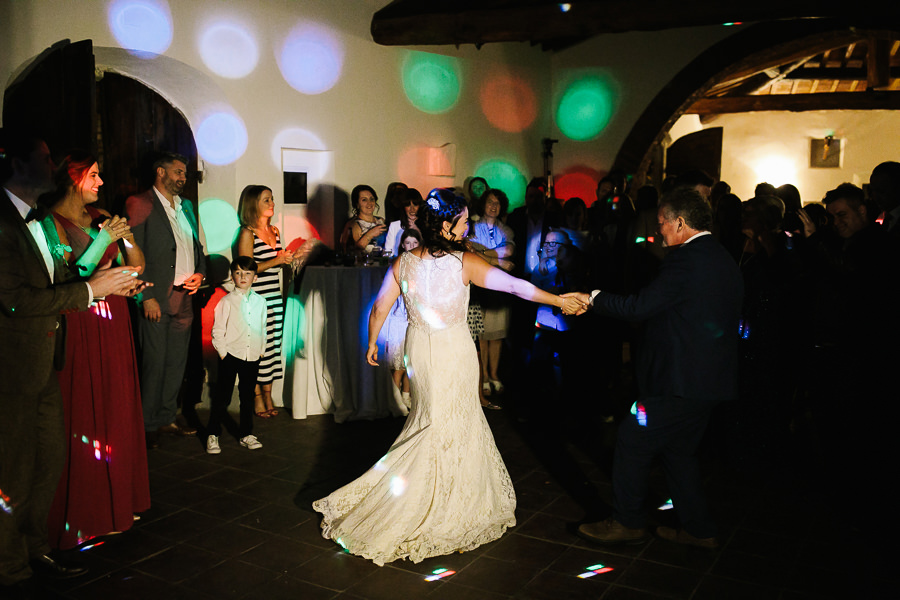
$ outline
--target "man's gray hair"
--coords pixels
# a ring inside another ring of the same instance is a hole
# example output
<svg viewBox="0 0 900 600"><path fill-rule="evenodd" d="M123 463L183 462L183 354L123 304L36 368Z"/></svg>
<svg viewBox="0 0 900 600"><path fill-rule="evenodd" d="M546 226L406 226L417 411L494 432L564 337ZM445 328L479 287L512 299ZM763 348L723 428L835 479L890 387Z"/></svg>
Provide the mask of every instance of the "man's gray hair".
<svg viewBox="0 0 900 600"><path fill-rule="evenodd" d="M674 219L680 216L690 228L699 231L711 231L713 216L712 207L697 190L691 187L677 187L663 196L659 205L668 220Z"/></svg>

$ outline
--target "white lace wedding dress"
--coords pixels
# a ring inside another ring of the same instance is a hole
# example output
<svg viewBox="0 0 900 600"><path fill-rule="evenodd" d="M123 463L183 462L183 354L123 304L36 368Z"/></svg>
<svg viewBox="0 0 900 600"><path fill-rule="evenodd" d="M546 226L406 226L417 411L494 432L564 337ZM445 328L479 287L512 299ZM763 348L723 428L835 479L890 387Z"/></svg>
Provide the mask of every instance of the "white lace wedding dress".
<svg viewBox="0 0 900 600"><path fill-rule="evenodd" d="M426 558L475 548L500 537L508 527L515 526L515 494L510 477L497 449L479 402L477 354L466 323L469 289L461 280L462 253L423 260L408 252L401 255L399 271L401 287L409 318L405 350L413 404L401 434L385 455L359 478L313 504L313 508L324 515L322 523L323 537L330 538L354 554L370 559L379 565L404 557L418 563Z"/></svg>

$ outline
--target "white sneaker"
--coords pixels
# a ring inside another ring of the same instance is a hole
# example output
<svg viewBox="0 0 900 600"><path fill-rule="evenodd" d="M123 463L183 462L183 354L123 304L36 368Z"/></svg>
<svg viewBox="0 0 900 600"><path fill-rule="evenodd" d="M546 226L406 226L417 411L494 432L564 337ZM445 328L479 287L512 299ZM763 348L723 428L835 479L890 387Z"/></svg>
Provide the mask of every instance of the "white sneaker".
<svg viewBox="0 0 900 600"><path fill-rule="evenodd" d="M262 448L262 445L254 435L249 435L240 439L240 445L252 450Z"/></svg>
<svg viewBox="0 0 900 600"><path fill-rule="evenodd" d="M207 439L206 450L208 454L220 454L221 450L217 436L213 435L209 435Z"/></svg>

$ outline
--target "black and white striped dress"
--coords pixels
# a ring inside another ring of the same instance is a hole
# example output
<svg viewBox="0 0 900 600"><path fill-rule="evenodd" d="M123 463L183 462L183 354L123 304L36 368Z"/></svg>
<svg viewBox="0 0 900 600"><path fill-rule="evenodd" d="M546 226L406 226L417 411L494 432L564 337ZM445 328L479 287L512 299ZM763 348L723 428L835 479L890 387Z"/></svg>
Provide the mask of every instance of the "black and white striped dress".
<svg viewBox="0 0 900 600"><path fill-rule="evenodd" d="M267 305L267 330L265 356L261 359L257 381L259 385L269 384L283 376L281 354L284 305L279 280L279 268L273 267L258 273L258 279L252 286L252 290L265 298ZM277 233L275 248L271 247L254 233L253 259L259 264L274 259L282 249L279 235Z"/></svg>

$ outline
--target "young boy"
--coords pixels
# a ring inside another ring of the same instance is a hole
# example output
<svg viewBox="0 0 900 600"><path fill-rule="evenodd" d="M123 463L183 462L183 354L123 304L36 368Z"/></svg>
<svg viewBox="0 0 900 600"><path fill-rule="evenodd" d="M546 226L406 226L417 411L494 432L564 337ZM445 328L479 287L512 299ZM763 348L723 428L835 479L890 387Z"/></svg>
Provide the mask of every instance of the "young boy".
<svg viewBox="0 0 900 600"><path fill-rule="evenodd" d="M264 298L250 289L257 278L257 263L250 257L240 256L231 263L232 280L236 288L220 300L215 309L215 317L212 332L212 343L220 357L217 382L211 402L210 418L207 427L207 454L219 454L221 450L218 439L221 432L221 423L227 416L227 408L231 401L236 375L239 379L240 419L239 429L240 445L252 450L259 449L262 445L252 433L254 406L254 395L260 359L265 349L267 305Z"/></svg>

